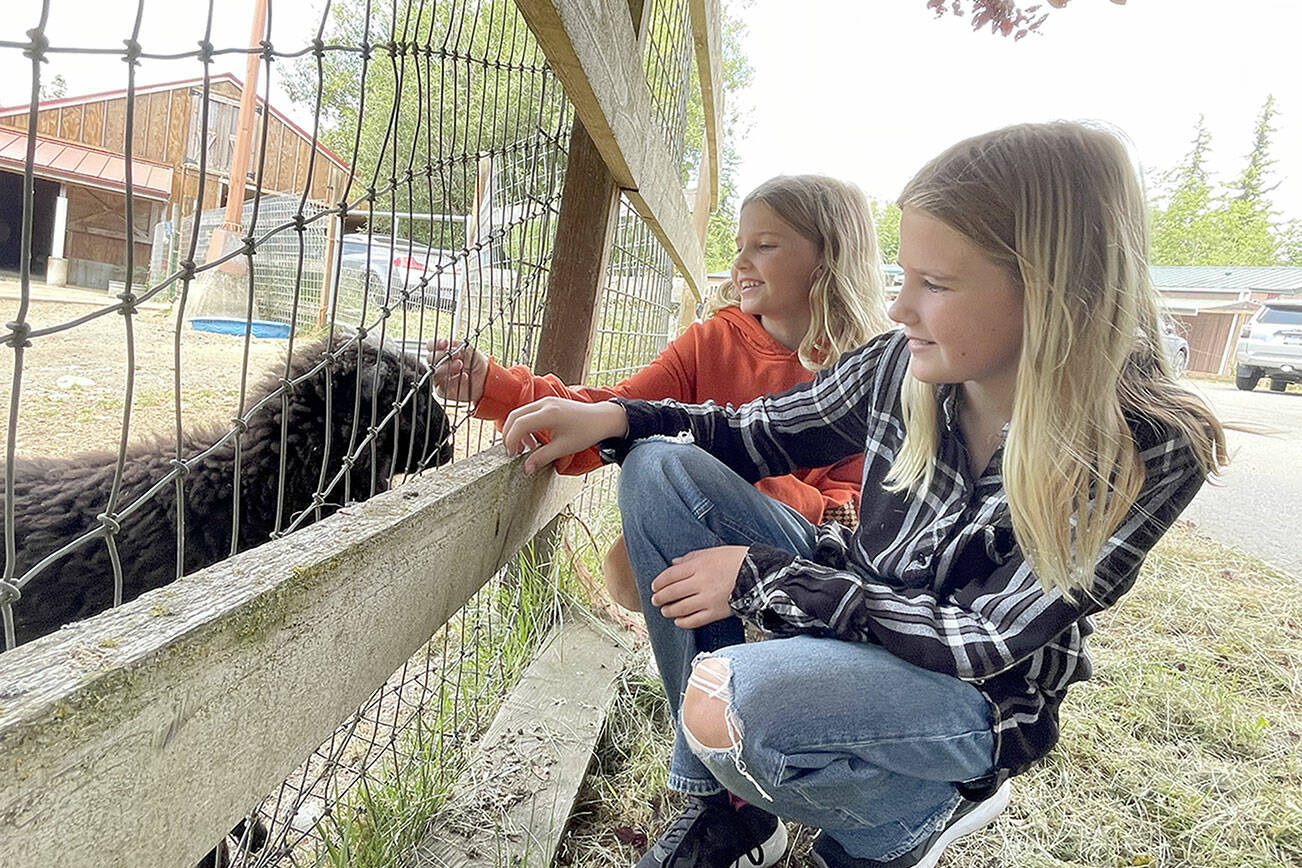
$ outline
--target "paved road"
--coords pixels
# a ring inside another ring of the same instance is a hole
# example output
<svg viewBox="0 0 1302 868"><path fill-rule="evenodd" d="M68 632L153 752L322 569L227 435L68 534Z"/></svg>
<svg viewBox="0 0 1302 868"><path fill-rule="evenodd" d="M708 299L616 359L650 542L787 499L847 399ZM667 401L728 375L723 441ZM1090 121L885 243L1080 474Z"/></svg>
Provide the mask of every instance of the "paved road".
<svg viewBox="0 0 1302 868"><path fill-rule="evenodd" d="M1228 384L1190 381L1191 385L1206 398L1223 421L1246 422L1269 433L1226 432L1232 461L1219 485L1205 485L1183 516L1211 537L1238 548L1302 578L1302 394L1295 385L1286 393L1270 392L1263 383L1255 392L1243 392Z"/></svg>

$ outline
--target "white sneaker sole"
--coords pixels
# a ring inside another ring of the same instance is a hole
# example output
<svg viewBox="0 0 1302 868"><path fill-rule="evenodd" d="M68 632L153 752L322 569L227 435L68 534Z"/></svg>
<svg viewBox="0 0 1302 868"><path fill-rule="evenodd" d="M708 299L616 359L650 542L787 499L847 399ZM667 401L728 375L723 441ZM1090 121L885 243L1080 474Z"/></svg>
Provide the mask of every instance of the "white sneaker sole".
<svg viewBox="0 0 1302 868"><path fill-rule="evenodd" d="M966 835L979 830L988 825L1007 808L1011 797L1011 778L999 788L996 793L944 832L914 868L935 868L949 845ZM829 868L828 864L816 853L811 852L810 856L818 868Z"/></svg>
<svg viewBox="0 0 1302 868"><path fill-rule="evenodd" d="M744 855L734 862L730 868L770 868L778 862L786 852L788 844L788 834L784 822L779 818L775 831L760 847L761 861L756 864L749 855Z"/></svg>
<svg viewBox="0 0 1302 868"><path fill-rule="evenodd" d="M979 830L988 825L1007 808L1011 797L1011 779L1005 781L995 794L988 798L950 827L939 837L931 849L917 864L914 868L935 868L948 846L963 836Z"/></svg>

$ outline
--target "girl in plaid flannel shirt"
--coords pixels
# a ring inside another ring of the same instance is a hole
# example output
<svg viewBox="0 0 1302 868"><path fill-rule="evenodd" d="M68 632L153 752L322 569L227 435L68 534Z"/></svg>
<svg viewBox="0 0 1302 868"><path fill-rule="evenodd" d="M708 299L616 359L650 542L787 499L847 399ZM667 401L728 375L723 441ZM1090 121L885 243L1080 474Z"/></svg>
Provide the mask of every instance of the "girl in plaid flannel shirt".
<svg viewBox="0 0 1302 868"><path fill-rule="evenodd" d="M624 530L662 677L679 720L668 785L689 795L687 807L638 866L772 866L786 848L782 816L819 829L814 860L825 868L931 868L954 839L989 823L1008 803L1008 780L1047 753L1058 738L1058 709L1069 685L1091 674L1086 644L1095 614L1116 602L1132 585L1143 558L1226 455L1220 425L1204 404L1175 383L1161 349L1157 301L1147 270L1147 219L1138 176L1120 139L1101 129L1063 122L1009 127L956 144L924 167L903 190L899 261L906 280L890 313L903 329L874 339L805 385L735 408L624 401L578 406L549 398L514 412L503 430L508 451L531 449L527 471L601 440L620 462ZM790 521L748 496L746 480L832 460L855 449L866 453L860 522L854 531ZM716 649L698 643L699 628L749 619L779 639Z"/></svg>

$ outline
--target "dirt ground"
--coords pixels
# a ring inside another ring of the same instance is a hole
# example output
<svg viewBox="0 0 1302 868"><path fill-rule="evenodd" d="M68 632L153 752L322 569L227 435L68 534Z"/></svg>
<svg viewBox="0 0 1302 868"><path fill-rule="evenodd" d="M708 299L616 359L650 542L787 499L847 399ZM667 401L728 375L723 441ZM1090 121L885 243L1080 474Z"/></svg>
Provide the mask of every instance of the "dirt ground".
<svg viewBox="0 0 1302 868"><path fill-rule="evenodd" d="M34 337L24 352L16 440L18 456L65 456L88 451L116 450L121 433L128 364L125 317L111 313L51 334ZM244 337L196 331L185 324L180 333L181 413L183 426L228 419L236 415L243 365ZM176 320L166 310L146 310L133 315L134 349L134 390L130 426L131 440L167 435L175 429ZM90 305L33 301L26 317L34 331L54 327L94 314L97 309ZM249 349L248 382L254 384L284 361L287 339L252 338ZM13 388L14 351L6 347L0 355L0 397L6 422ZM3 298L0 302L1 321L14 321L18 301ZM0 445L7 441L8 425L0 430Z"/></svg>

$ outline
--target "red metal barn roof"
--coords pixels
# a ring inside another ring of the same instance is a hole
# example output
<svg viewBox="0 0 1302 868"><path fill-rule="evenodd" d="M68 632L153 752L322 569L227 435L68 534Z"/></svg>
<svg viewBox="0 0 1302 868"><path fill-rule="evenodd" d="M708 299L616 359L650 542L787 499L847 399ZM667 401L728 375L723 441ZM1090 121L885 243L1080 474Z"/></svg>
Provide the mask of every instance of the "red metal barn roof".
<svg viewBox="0 0 1302 868"><path fill-rule="evenodd" d="M126 159L120 155L86 146L37 135L33 172L43 178L66 181L118 192L125 192ZM172 169L165 165L141 159L132 159L133 194L144 198L167 201L171 194ZM27 131L0 128L0 168L20 173L24 171L28 139Z"/></svg>

